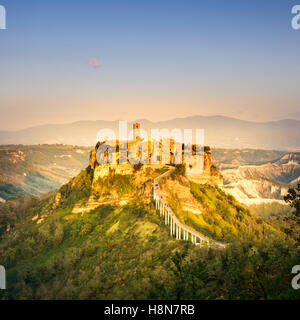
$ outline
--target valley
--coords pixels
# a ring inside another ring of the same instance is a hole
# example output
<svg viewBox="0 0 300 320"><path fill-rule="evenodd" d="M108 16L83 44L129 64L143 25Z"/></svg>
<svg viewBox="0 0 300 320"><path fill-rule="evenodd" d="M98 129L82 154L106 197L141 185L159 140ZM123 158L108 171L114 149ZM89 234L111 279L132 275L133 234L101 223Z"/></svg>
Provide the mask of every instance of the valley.
<svg viewBox="0 0 300 320"><path fill-rule="evenodd" d="M283 199L287 192L290 186L295 186L299 182L300 174L300 153L289 153L283 155L278 159L274 159L264 163L258 164L248 164L236 165L230 169L221 164L220 167L224 169L221 172L224 179L224 190L233 196L239 201L249 206L268 205L272 206L275 203L283 208L283 211L285 211L286 204Z"/></svg>
<svg viewBox="0 0 300 320"><path fill-rule="evenodd" d="M80 170L86 167L88 163L90 148L86 147L67 146L59 145L36 145L34 146L10 145L8 146L0 146L0 202L3 202L9 198L19 195L29 196L34 195L38 196L58 188L63 184L69 181L70 178L78 174Z"/></svg>

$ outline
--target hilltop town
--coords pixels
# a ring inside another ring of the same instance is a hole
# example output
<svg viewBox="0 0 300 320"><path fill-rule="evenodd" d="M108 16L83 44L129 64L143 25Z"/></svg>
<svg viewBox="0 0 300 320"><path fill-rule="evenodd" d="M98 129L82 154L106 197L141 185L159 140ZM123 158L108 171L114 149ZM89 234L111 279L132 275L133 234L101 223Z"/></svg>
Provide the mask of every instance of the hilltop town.
<svg viewBox="0 0 300 320"><path fill-rule="evenodd" d="M178 143L172 138L162 138L158 141L154 141L150 138L142 140L140 133L140 123L133 123L133 140L129 140L125 143L118 140L114 141L99 141L91 152L89 164L95 171L95 178L107 176L112 169L115 174L132 174L135 170L135 166L139 165L145 168L161 168L167 165L174 166L178 163L182 164L185 168L190 179L199 183L210 183L220 185L223 183L222 177L218 170L212 164L210 147L204 146L202 151L195 143L190 146L191 152L187 153L183 143ZM134 165L130 164L129 155L132 149L136 152L137 158L141 160ZM97 154L99 147L103 148L102 158L98 162ZM121 161L121 150L125 146L126 150L124 155L126 160ZM141 150L147 150L142 157ZM156 151L155 145L158 147ZM199 159L195 159L197 155Z"/></svg>

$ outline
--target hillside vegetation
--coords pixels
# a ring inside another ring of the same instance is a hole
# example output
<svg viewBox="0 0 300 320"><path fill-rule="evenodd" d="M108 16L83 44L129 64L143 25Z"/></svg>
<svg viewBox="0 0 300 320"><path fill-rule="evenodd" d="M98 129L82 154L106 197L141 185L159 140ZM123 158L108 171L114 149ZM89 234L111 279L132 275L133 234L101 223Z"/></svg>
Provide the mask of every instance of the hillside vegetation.
<svg viewBox="0 0 300 320"><path fill-rule="evenodd" d="M265 223L262 219L251 214L249 210L238 202L230 195L225 194L218 186L207 184L199 184L192 181L188 181L184 176L179 178L166 180L163 186L164 193L168 200L169 204L178 217L182 222L209 237L221 241L230 242L243 239L254 240L258 240L263 238L276 237L285 237L280 231L269 224Z"/></svg>
<svg viewBox="0 0 300 320"><path fill-rule="evenodd" d="M93 181L93 170L89 167L61 188L57 194L53 193L41 199L33 198L12 200L1 206L0 215L1 232L0 253L0 264L5 265L7 272L7 290L0 292L1 299L281 299L298 299L300 294L290 287L291 276L290 271L293 265L297 264L297 251L292 240L271 237L273 230L264 223L256 220L233 200L226 205L227 198L216 188L207 186L201 187L191 184L191 191L205 210L206 220L211 214L210 228L200 230L210 235L235 240L225 249L200 248L188 242L175 240L169 236L169 231L157 213L146 191L152 186L146 183L140 190L132 189L138 179L144 181L152 180L159 172L151 171L147 177L141 169L134 175L125 176L113 175ZM137 195L124 205L103 205L83 214L77 214L72 211L76 203L87 203L95 190L96 185L98 201L104 198ZM213 207L218 205L223 211L222 223L226 221L226 225L218 225L221 231L219 235L212 229L219 219L213 212ZM263 226L265 226L265 238L261 238Z"/></svg>

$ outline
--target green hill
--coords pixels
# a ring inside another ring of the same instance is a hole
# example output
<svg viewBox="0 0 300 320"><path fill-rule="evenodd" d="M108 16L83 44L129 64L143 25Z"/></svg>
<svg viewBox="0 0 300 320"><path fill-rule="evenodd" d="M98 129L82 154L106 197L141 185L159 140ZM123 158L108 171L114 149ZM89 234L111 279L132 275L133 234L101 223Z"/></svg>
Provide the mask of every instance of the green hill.
<svg viewBox="0 0 300 320"><path fill-rule="evenodd" d="M235 220L240 218L233 215L226 223L240 231L232 237L232 241L226 249L200 248L189 242L175 240L169 236L169 231L157 214L151 198L151 187L153 179L166 169L137 168L134 175L119 175L111 171L109 175L95 179L95 171L89 167L55 193L41 198L21 198L9 201L0 207L0 264L5 266L7 271L7 290L0 292L1 299L281 299L299 298L299 294L290 287L291 269L297 262L297 252L292 241L278 237L281 233L261 220L259 223L249 212L240 212L240 216L247 216L246 224L252 224L248 237L242 235L242 225ZM212 186L208 187L209 193L201 190L201 194L192 186L197 201L205 202L210 211L224 202L225 198L220 198L220 192ZM228 211L238 204L233 200L227 204ZM74 211L77 207L91 209L81 213ZM217 222L213 219L208 223L212 231ZM97 200L99 205L94 208L88 207ZM216 234L207 232L208 237ZM219 225L222 231L226 226ZM266 226L263 234L262 224ZM118 204L114 201L125 201Z"/></svg>

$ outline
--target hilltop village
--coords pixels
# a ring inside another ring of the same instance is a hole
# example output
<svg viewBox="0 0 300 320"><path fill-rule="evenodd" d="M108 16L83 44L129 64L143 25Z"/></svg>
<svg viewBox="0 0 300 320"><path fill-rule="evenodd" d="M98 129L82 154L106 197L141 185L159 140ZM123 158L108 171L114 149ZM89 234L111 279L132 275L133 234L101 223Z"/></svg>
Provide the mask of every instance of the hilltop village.
<svg viewBox="0 0 300 320"><path fill-rule="evenodd" d="M191 180L197 181L199 183L211 183L219 185L223 185L222 177L217 169L212 164L210 147L205 146L203 152L199 152L196 145L192 143L190 155L184 149L184 144L176 142L173 138L168 139L162 138L158 143L149 138L145 139L141 139L139 123L133 123L133 139L127 141L127 152L125 152L127 159L128 160L130 152L139 144L140 148L136 148L137 156L140 157L140 149L147 150L144 155L147 159L143 158L144 167L160 168L166 165L174 166L178 160L184 165ZM120 142L118 139L114 141L99 141L91 152L89 164L91 168L95 170L94 175L95 173L96 178L107 176L112 170L116 174L133 174L135 166L128 161L120 161L121 158L120 151L124 146L124 142ZM103 154L104 161L100 165L97 156L97 152L100 146L105 148L107 145L107 149ZM199 166L199 162L195 162L193 159L197 154L202 160ZM158 146L158 150L154 151L154 145L156 142ZM166 154L164 147L169 148L169 153ZM114 143L114 149L109 147ZM110 162L111 158L114 160ZM111 150L114 150L112 154Z"/></svg>

